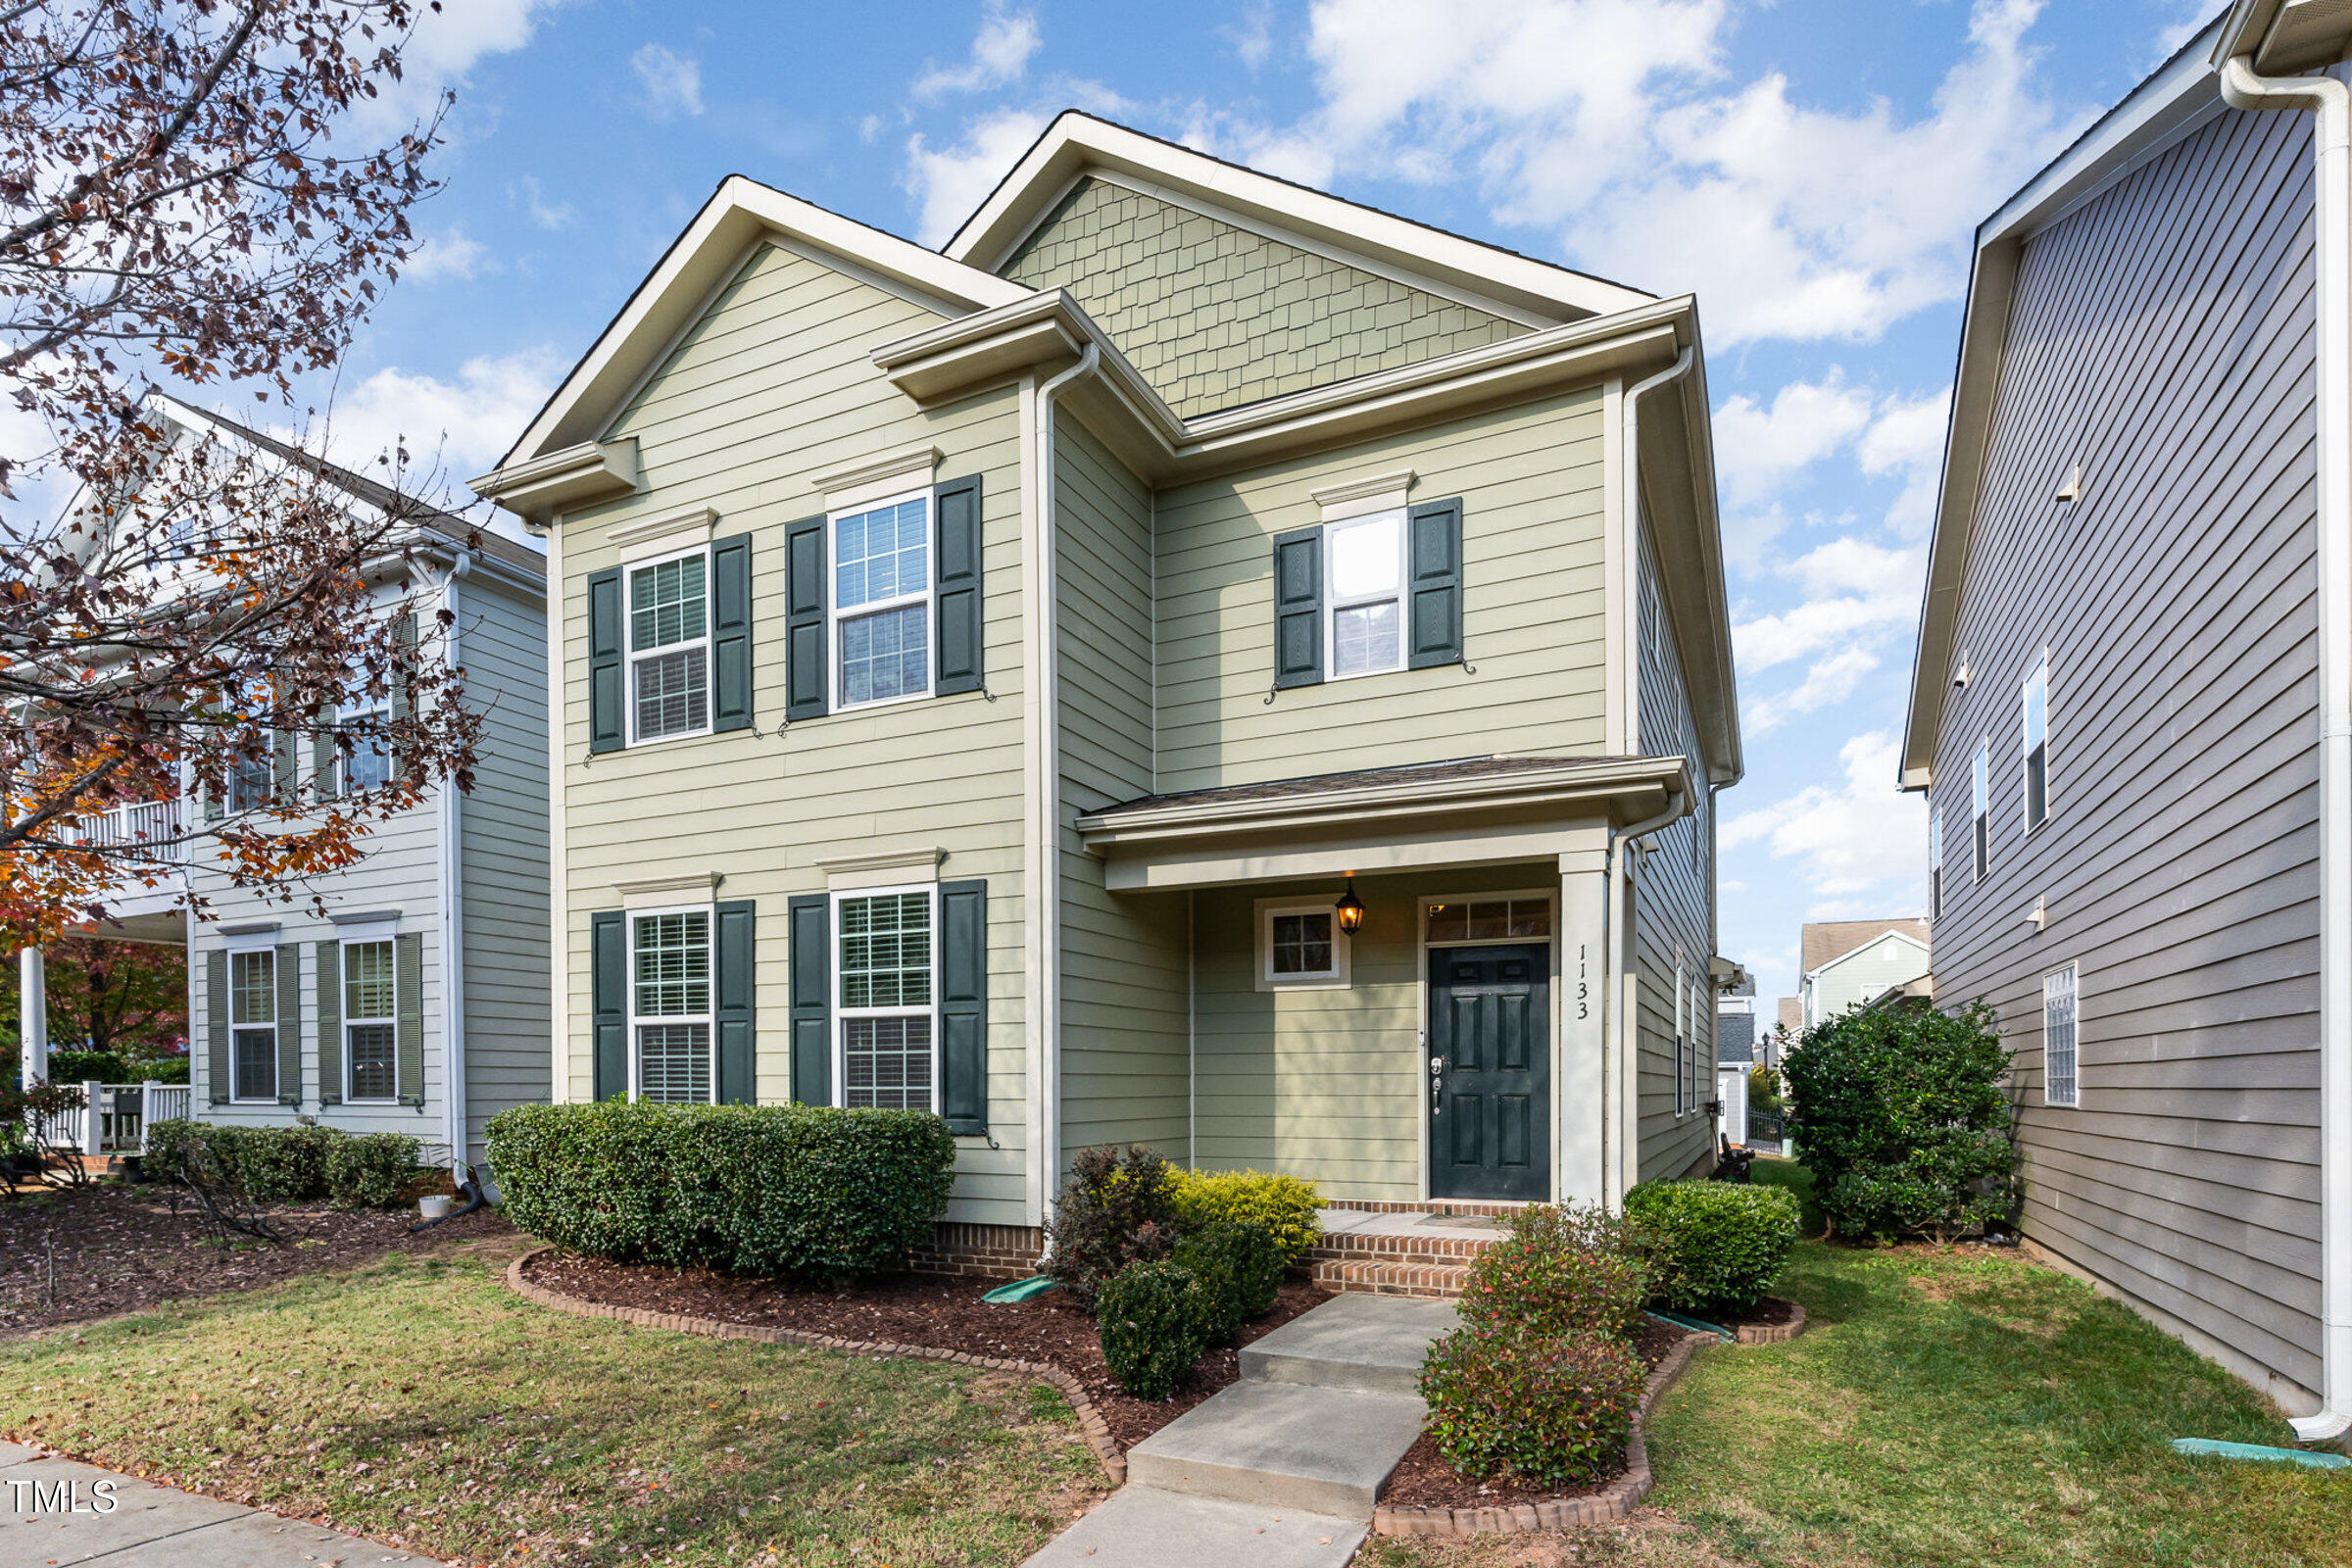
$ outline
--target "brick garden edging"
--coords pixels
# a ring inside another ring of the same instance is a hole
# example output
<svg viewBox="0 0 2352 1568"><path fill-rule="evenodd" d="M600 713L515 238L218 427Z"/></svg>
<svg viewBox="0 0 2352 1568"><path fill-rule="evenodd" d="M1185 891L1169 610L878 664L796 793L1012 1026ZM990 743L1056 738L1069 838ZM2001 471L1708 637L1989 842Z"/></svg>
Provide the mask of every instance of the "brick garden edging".
<svg viewBox="0 0 2352 1568"><path fill-rule="evenodd" d="M1739 1345L1746 1346L1783 1343L1798 1338L1808 1324L1802 1304L1791 1302L1796 1314L1788 1322L1773 1324L1743 1324L1735 1326Z"/></svg>
<svg viewBox="0 0 2352 1568"><path fill-rule="evenodd" d="M878 1341L851 1340L803 1330L734 1323L710 1318L617 1305L570 1296L529 1280L525 1267L539 1255L560 1250L549 1245L535 1249L514 1259L505 1275L508 1288L535 1303L577 1316L612 1318L638 1326L714 1337L835 1350L883 1358L899 1357L945 1361L980 1369L1015 1372L1053 1384L1068 1399L1086 1441L1113 1487L1125 1485L1127 1462L1099 1410L1077 1378L1058 1367L1033 1362Z"/></svg>

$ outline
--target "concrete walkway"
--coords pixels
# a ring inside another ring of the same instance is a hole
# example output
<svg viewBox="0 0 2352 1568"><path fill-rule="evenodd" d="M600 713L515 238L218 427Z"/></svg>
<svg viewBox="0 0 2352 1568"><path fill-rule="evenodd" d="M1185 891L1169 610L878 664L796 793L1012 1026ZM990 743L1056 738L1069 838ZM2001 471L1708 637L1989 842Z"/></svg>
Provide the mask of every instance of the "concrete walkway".
<svg viewBox="0 0 2352 1568"><path fill-rule="evenodd" d="M1250 1568L1344 1568L1365 1537L1381 1487L1422 1430L1427 1413L1413 1383L1429 1345L1456 1322L1452 1302L1356 1294L1337 1297L1243 1348L1241 1378L1128 1451L1129 1484L1029 1560L1027 1568L1189 1568L1200 1564L1248 1564Z"/></svg>
<svg viewBox="0 0 2352 1568"><path fill-rule="evenodd" d="M414 1568L443 1568L431 1560L367 1540L243 1506L216 1500L69 1460L43 1457L34 1449L0 1442L0 1568L45 1568L96 1563L106 1568L355 1568L396 1563Z"/></svg>

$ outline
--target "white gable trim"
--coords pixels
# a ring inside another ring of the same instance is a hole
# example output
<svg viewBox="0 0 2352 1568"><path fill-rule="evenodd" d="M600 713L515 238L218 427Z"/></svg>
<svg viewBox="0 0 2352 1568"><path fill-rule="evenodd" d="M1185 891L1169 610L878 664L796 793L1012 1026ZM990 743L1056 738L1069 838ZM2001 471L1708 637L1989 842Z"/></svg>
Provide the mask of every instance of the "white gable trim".
<svg viewBox="0 0 2352 1568"><path fill-rule="evenodd" d="M1867 939L1803 975L1805 981L1813 981L1837 967L1863 955L1885 941L1891 939L1905 943L1924 956L1933 955L1930 946L1896 929L1891 928Z"/></svg>

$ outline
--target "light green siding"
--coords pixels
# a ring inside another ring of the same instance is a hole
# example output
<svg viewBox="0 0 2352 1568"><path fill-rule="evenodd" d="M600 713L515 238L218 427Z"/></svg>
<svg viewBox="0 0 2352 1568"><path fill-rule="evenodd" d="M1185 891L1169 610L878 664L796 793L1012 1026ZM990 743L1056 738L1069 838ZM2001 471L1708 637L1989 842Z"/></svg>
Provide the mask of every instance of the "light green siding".
<svg viewBox="0 0 2352 1568"><path fill-rule="evenodd" d="M1111 335L1130 362L1179 414L1192 416L1498 341L1529 330L1517 323L1089 174L1002 269L1003 275L1031 287L1066 289Z"/></svg>
<svg viewBox="0 0 2352 1568"><path fill-rule="evenodd" d="M762 1102L788 1100L786 900L827 888L818 858L890 849L944 849L941 877L989 880L990 1140L961 1139L952 1219L1024 1223L1023 1132L1021 491L1018 391L1007 386L926 414L888 385L865 357L871 345L933 323L937 318L896 296L781 249L767 248L722 292L609 432L638 440L645 486L636 497L565 518L560 614L565 650L561 762L565 771L567 1098L591 1096L589 917L621 905L615 883L673 874L722 873L719 899L757 901L758 1094ZM986 691L785 724L785 524L823 510L809 475L925 442L943 451L939 478L982 475ZM619 560L606 533L614 524L708 506L717 512L716 535L753 534L754 729L588 757L585 577Z"/></svg>
<svg viewBox="0 0 2352 1568"><path fill-rule="evenodd" d="M1604 601L1601 393L1596 388L1161 493L1157 512L1159 791L1165 792L1271 780L1345 769L1431 762L1486 754L1594 755L1602 751ZM1285 689L1273 700L1272 538L1321 520L1313 489L1406 467L1418 472L1411 499L1463 498L1465 663Z"/></svg>
<svg viewBox="0 0 2352 1568"><path fill-rule="evenodd" d="M1813 1022L1824 1021L1853 1005L1876 999L1890 989L1924 977L1931 969L1930 951L1901 935L1886 935L1859 945L1856 950L1824 966L1803 982L1802 990Z"/></svg>

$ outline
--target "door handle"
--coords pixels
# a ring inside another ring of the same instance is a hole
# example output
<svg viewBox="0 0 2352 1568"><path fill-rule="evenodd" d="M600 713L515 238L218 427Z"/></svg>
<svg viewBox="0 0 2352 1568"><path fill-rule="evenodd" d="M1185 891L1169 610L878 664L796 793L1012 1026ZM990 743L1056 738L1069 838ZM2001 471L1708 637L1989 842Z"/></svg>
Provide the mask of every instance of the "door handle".
<svg viewBox="0 0 2352 1568"><path fill-rule="evenodd" d="M1431 1090L1431 1113L1433 1118L1442 1115L1442 1085L1444 1069L1444 1059L1442 1055L1432 1055L1429 1059Z"/></svg>

